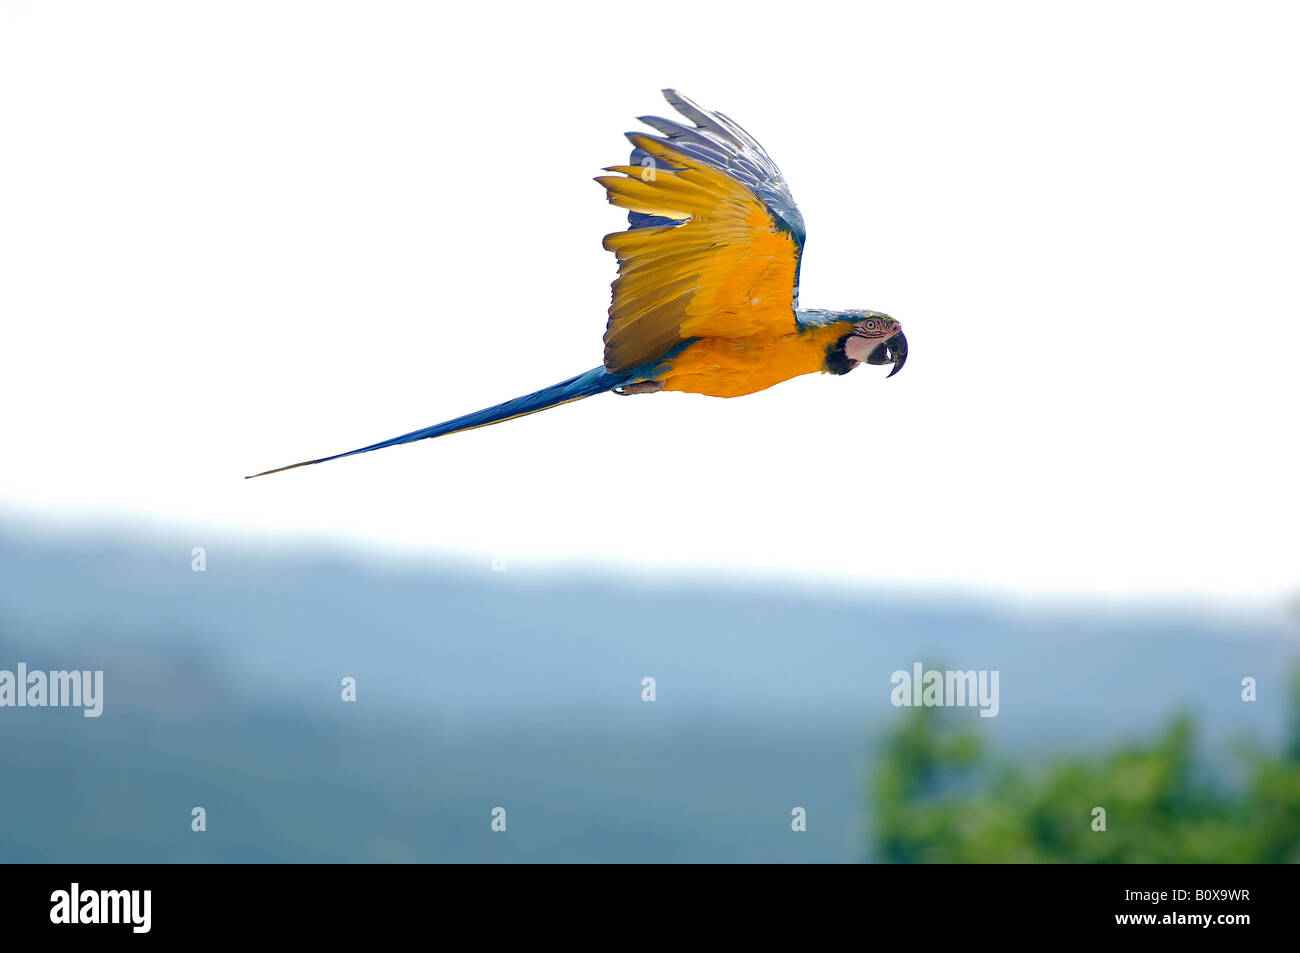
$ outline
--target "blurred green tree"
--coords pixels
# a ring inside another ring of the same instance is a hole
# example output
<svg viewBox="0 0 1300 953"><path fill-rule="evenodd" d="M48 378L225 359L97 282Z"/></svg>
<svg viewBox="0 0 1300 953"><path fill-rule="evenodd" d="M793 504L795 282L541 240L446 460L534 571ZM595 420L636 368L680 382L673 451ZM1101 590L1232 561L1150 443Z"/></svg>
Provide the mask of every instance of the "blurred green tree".
<svg viewBox="0 0 1300 953"><path fill-rule="evenodd" d="M956 711L922 707L910 710L900 728L888 738L872 779L875 809L873 859L884 862L1251 863L1300 863L1300 672L1298 668L1291 681L1291 715L1287 741L1277 755L1251 750L1244 755L1247 781L1234 788L1219 784L1197 763L1194 724L1186 715L1174 718L1154 740L1101 754L1058 758L1048 763L997 762L988 755L979 736ZM1094 808L1105 810L1106 830L1094 830Z"/></svg>

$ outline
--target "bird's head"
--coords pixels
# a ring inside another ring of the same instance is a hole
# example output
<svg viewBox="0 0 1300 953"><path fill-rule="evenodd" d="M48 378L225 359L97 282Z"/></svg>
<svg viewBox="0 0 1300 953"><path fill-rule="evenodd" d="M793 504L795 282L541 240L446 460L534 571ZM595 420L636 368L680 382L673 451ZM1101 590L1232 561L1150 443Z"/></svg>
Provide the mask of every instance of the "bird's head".
<svg viewBox="0 0 1300 953"><path fill-rule="evenodd" d="M843 354L852 364L867 363L874 365L893 364L889 378L901 370L907 358L907 343L900 322L882 313L867 311L855 317L851 331L842 341Z"/></svg>

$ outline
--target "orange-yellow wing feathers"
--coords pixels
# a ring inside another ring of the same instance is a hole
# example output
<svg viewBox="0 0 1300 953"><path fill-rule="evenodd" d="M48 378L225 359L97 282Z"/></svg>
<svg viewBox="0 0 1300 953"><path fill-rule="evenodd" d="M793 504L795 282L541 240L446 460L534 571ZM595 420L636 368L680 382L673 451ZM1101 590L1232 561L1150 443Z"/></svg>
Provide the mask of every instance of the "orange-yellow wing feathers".
<svg viewBox="0 0 1300 953"><path fill-rule="evenodd" d="M604 246L619 258L619 277L615 280L605 339L605 367L612 372L633 369L662 358L675 344L694 337L778 337L796 332L794 312L803 225L782 180L760 146L722 115L704 112L674 93L668 101L699 124L694 129L664 120L646 119L671 138L628 134L643 163L607 168L615 174L596 179L607 189L609 201L632 212L632 228L606 236Z"/></svg>

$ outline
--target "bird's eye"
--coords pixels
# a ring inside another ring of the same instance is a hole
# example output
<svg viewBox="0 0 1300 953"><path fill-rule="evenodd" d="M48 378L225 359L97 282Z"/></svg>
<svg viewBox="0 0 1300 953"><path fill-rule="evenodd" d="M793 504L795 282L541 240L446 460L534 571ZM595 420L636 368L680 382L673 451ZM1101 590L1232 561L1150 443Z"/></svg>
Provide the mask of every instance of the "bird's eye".
<svg viewBox="0 0 1300 953"><path fill-rule="evenodd" d="M876 330L877 325L874 320L868 320L866 323L866 328L869 330Z"/></svg>

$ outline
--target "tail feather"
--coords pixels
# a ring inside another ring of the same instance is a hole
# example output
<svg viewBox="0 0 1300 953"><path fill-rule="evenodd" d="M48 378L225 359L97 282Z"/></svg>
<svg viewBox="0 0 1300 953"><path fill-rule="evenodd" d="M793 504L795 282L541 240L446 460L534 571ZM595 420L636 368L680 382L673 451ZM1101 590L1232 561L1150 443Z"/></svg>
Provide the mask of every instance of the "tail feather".
<svg viewBox="0 0 1300 953"><path fill-rule="evenodd" d="M608 374L602 366L531 394L400 436L364 447L330 456L301 462L244 477L249 479L385 448L486 426L534 413L611 390L628 380L628 374Z"/></svg>

